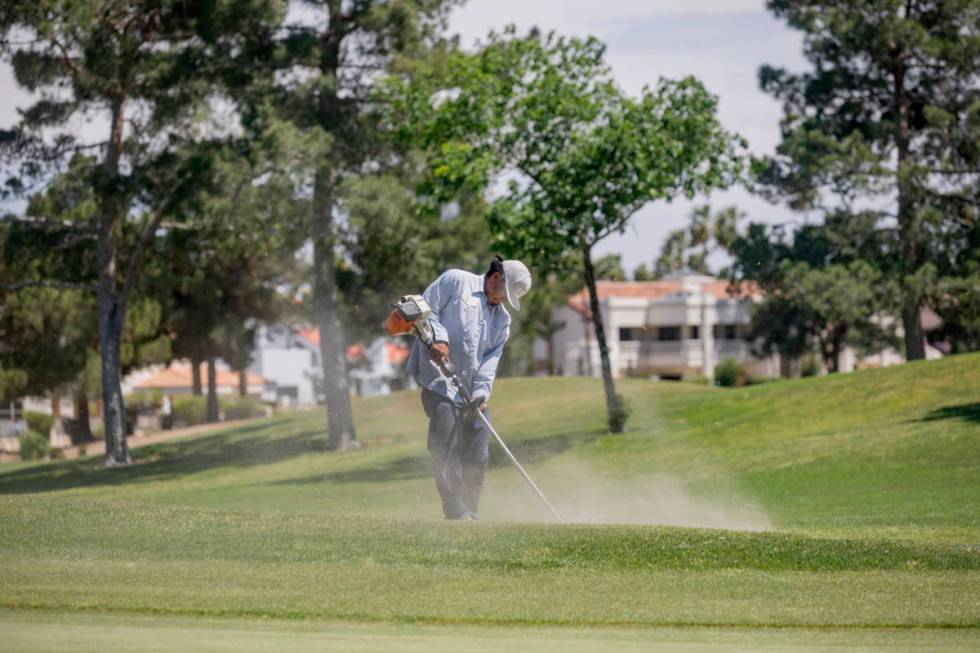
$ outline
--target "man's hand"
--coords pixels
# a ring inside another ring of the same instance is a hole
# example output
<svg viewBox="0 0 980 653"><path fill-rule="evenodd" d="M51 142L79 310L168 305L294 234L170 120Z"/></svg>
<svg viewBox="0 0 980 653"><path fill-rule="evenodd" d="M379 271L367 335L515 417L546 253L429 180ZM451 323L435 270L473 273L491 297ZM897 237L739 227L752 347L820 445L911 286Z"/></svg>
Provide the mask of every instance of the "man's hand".
<svg viewBox="0 0 980 653"><path fill-rule="evenodd" d="M449 355L449 348L447 343L441 342L434 342L429 351L430 357L432 360L438 364L444 364L448 361Z"/></svg>
<svg viewBox="0 0 980 653"><path fill-rule="evenodd" d="M470 403L468 407L469 410L474 410L478 408L481 412L486 412L487 406L486 398L481 395L472 398Z"/></svg>

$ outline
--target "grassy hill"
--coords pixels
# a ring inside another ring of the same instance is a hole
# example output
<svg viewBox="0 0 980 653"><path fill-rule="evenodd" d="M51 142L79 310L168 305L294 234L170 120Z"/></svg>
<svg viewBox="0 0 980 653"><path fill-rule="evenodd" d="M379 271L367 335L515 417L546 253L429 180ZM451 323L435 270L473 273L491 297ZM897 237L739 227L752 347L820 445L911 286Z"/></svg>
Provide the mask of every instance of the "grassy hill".
<svg viewBox="0 0 980 653"><path fill-rule="evenodd" d="M101 470L96 460L0 466L0 619L18 633L48 633L59 620L42 617L51 610L107 611L107 629L143 619L143 634L176 628L173 618L232 619L213 625L215 630L250 628L248 619L343 620L360 623L463 624L456 629L505 625L527 629L541 625L598 626L622 648L644 637L617 627L818 627L830 646L838 628L929 628L871 637L866 645L951 646L977 638L980 614L980 354L877 370L728 390L693 385L634 381L620 384L634 411L626 434L605 436L601 387L589 378L499 380L492 405L494 423L571 525L554 525L500 453L494 450L479 526L442 522L425 452L425 423L416 393L355 402L361 450L324 453L321 412L294 414L133 450L138 464L123 470ZM434 632L422 648L455 647L473 631ZM749 648L771 643L772 631L746 635L710 635ZM290 628L274 626L276 636L288 636Z"/></svg>

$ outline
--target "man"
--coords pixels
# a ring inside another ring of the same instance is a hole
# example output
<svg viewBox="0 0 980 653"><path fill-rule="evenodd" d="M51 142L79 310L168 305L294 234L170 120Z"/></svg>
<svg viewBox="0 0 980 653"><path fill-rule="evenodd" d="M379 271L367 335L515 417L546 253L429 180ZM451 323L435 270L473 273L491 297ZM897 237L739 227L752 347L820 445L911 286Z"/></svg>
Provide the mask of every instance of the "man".
<svg viewBox="0 0 980 653"><path fill-rule="evenodd" d="M519 300L531 287L531 275L524 263L495 256L486 274L478 275L457 269L447 270L422 293L433 312L428 322L432 326L434 343L427 353L421 341L414 342L407 368L422 388L421 401L429 421L427 448L431 454L435 480L446 519L476 520L488 458L489 431L474 411L480 410L489 418L487 408L498 363L509 333L511 318L502 305L505 301L518 311L520 307ZM467 407L453 384L439 369L438 364L445 364L470 391L473 401Z"/></svg>

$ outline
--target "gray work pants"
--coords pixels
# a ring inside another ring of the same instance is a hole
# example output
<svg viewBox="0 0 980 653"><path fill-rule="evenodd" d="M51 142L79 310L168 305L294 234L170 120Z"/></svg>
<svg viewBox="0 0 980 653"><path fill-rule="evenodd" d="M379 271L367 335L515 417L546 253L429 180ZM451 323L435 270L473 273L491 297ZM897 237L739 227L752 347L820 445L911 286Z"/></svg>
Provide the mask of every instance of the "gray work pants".
<svg viewBox="0 0 980 653"><path fill-rule="evenodd" d="M447 519L458 519L468 513L476 515L483 486L488 457L489 428L472 412L468 412L451 400L437 393L423 389L421 399L424 410L429 419L428 440L427 447L432 457L433 473L442 504L444 514ZM485 413L489 420L489 412Z"/></svg>

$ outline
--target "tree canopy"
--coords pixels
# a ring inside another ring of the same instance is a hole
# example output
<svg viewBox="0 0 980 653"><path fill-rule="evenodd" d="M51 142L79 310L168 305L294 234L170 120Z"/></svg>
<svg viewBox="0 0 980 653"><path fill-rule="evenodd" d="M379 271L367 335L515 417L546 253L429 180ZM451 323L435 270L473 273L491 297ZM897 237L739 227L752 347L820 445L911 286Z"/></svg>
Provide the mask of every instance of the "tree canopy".
<svg viewBox="0 0 980 653"><path fill-rule="evenodd" d="M933 303L955 321L980 291L976 260L980 185L980 4L977 0L873 0L866 2L769 0L769 9L804 34L804 53L813 69L799 74L764 65L759 73L762 88L783 102L782 140L775 155L758 163L757 169L766 193L788 201L793 208L845 213L869 227L868 235L883 246L868 262L884 275L898 280L902 291L895 307L903 323L907 359L924 357L924 338L920 318L922 306Z"/></svg>
<svg viewBox="0 0 980 653"><path fill-rule="evenodd" d="M401 130L403 138L423 149L429 161L432 179L423 190L439 201L464 188L482 191L496 179L510 176L506 194L493 201L489 217L497 250L526 259L541 270L567 269L570 256L580 257L582 277L590 292L591 310L599 348L611 431L623 430L622 414L614 387L596 289L592 248L606 236L623 230L636 212L651 201L687 196L733 183L739 176L741 139L725 131L716 118L716 100L696 79L661 80L655 88L645 88L636 99L618 89L604 60L605 47L595 38L579 39L535 32L520 37L513 28L494 34L473 54L453 50L434 64L413 69L411 77L390 78L384 89L392 100L390 114L412 116Z"/></svg>

